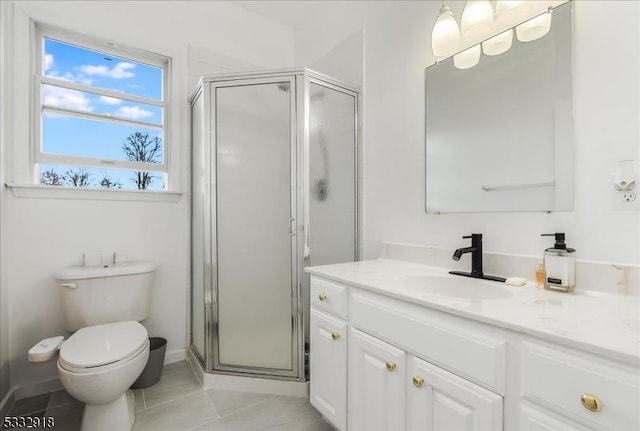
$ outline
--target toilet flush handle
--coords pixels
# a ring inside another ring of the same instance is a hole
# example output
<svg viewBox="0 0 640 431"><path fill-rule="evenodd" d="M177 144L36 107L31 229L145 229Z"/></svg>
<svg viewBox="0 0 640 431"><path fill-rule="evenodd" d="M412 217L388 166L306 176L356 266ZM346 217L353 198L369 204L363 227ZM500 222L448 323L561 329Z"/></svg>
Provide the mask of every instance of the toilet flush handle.
<svg viewBox="0 0 640 431"><path fill-rule="evenodd" d="M64 283L60 283L60 287L63 287L73 289L77 288L77 284L76 283L68 282L62 282Z"/></svg>

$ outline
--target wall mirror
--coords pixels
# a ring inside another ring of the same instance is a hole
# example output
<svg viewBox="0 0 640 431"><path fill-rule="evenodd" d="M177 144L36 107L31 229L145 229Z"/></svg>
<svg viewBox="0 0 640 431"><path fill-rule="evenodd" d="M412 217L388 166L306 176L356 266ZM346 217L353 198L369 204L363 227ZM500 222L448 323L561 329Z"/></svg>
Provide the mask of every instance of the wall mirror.
<svg viewBox="0 0 640 431"><path fill-rule="evenodd" d="M548 34L534 41L520 43L514 35L512 49L498 56L483 55L475 67L463 70L455 68L451 57L425 69L426 105L426 213L533 211L567 211L573 208L572 6L570 2L553 9L551 29Z"/></svg>

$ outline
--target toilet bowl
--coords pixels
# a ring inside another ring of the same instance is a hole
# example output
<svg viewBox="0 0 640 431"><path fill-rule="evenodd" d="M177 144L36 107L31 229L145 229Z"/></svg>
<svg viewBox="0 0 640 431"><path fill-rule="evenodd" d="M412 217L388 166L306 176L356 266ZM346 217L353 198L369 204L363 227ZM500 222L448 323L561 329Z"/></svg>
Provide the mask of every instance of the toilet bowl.
<svg viewBox="0 0 640 431"><path fill-rule="evenodd" d="M137 321L125 321L84 327L76 332L61 345L57 366L59 376L64 387L73 397L86 404L82 422L82 431L94 431L131 430L134 420L133 393L128 389L139 376L146 365L149 354L149 343L147 330Z"/></svg>

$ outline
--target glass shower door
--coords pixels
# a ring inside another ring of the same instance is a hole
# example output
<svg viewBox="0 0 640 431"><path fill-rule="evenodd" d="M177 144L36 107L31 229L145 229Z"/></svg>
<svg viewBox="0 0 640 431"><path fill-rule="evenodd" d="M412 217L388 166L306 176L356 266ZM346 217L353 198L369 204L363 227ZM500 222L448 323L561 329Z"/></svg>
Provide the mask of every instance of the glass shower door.
<svg viewBox="0 0 640 431"><path fill-rule="evenodd" d="M294 252L296 244L295 119L294 78L279 77L256 80L250 79L215 83L213 88L215 133L215 188L217 197L215 201L216 251L216 276L217 302L216 307L217 339L214 343L214 369L226 371L294 376L296 371L294 357L297 347L296 337L292 335L297 312L294 301L297 276Z"/></svg>
<svg viewBox="0 0 640 431"><path fill-rule="evenodd" d="M356 249L357 233L356 228L357 206L356 191L357 97L354 92L311 79L309 86L309 186L310 236L309 241L311 248L310 265L334 264L354 261L357 257Z"/></svg>

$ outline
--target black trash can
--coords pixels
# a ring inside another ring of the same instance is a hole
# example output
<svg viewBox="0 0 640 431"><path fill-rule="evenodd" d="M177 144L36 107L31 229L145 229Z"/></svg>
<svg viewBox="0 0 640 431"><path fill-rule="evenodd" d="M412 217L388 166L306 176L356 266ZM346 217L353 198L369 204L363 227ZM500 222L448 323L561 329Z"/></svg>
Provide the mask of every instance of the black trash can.
<svg viewBox="0 0 640 431"><path fill-rule="evenodd" d="M132 384L131 388L138 389L145 388L153 385L159 381L161 376L166 350L167 339L156 337L149 337L150 345L150 349L148 361L143 371L136 381Z"/></svg>

